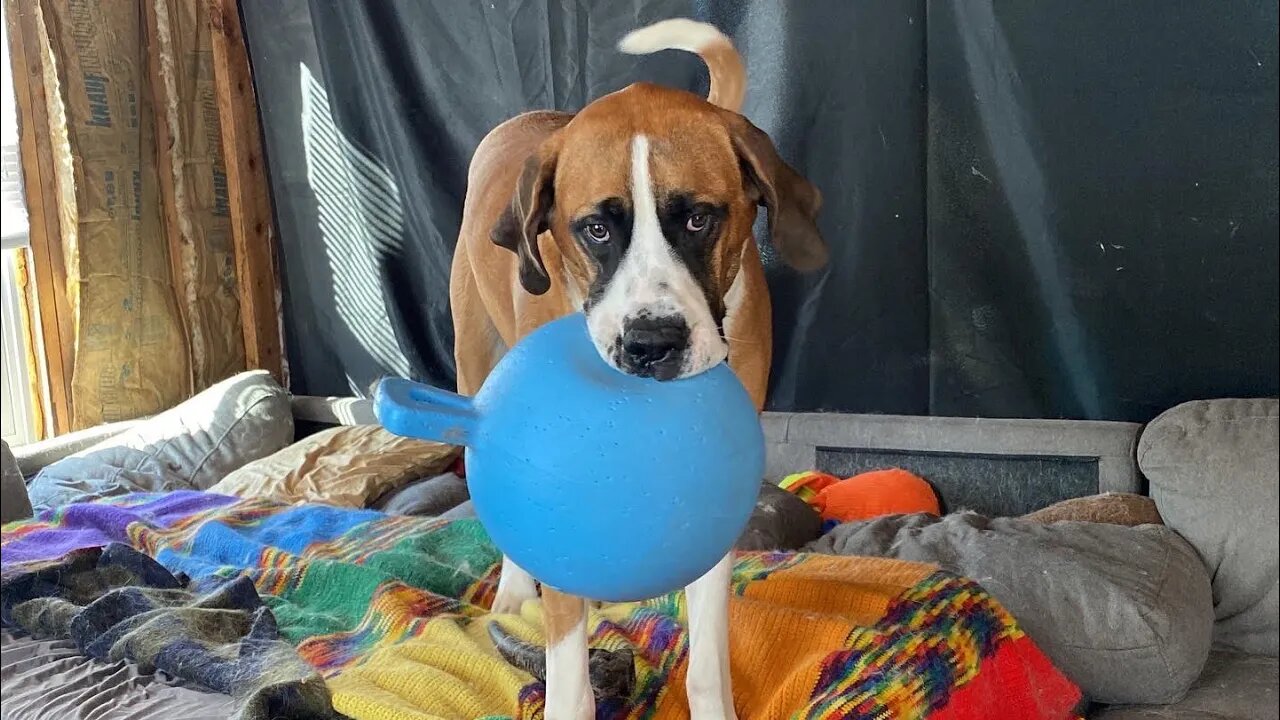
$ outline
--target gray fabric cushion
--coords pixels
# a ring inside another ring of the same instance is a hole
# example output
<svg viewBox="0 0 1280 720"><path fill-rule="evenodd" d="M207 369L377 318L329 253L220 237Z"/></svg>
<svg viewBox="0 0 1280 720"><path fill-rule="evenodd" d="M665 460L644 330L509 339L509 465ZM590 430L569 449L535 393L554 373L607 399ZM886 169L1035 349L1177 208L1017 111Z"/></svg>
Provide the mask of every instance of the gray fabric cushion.
<svg viewBox="0 0 1280 720"><path fill-rule="evenodd" d="M453 473L445 473L440 475L415 481L407 485L388 492L372 504L373 508L392 515L437 516L455 508L470 497L465 481Z"/></svg>
<svg viewBox="0 0 1280 720"><path fill-rule="evenodd" d="M11 521L31 517L32 509L27 493L25 482L7 442L0 440L0 467L2 482L0 489L0 522L6 523Z"/></svg>
<svg viewBox="0 0 1280 720"><path fill-rule="evenodd" d="M275 452L290 442L293 434L292 416L288 395L265 371L244 372L214 385L181 404L107 440L45 467L28 484L30 499L35 509L54 508L70 503L133 492L207 488L241 465Z"/></svg>
<svg viewBox="0 0 1280 720"><path fill-rule="evenodd" d="M1215 642L1233 649L1276 656L1280 645L1280 581L1277 528L1280 523L1280 402L1274 399L1193 401L1173 408L1153 420L1142 433L1138 449L1139 466L1150 482L1150 493L1167 525L1178 531L1197 549L1212 574L1216 621Z"/></svg>
<svg viewBox="0 0 1280 720"><path fill-rule="evenodd" d="M443 519L453 520L471 518L476 517L472 501L469 499L451 509L440 514L439 517Z"/></svg>
<svg viewBox="0 0 1280 720"><path fill-rule="evenodd" d="M821 531L822 521L818 513L800 498L770 482L764 481L756 505L745 529L735 545L738 550L764 551L773 550L796 550L818 537Z"/></svg>
<svg viewBox="0 0 1280 720"><path fill-rule="evenodd" d="M1091 700L1110 703L1161 703L1179 700L1199 674L1208 654L1212 627L1212 611L1209 576L1192 548L1168 527L1151 525L1133 527L1075 522L1045 524L1009 518L990 519L971 513L955 513L940 519L924 514L888 517L842 525L805 548L817 552L891 557L933 563L978 581L1017 618L1022 628Z"/></svg>
<svg viewBox="0 0 1280 720"><path fill-rule="evenodd" d="M44 467L72 454L101 443L144 422L145 418L103 424L67 433L43 440L25 444L17 448L12 449L19 468L25 477L33 476Z"/></svg>
<svg viewBox="0 0 1280 720"><path fill-rule="evenodd" d="M1089 716L1094 720L1280 720L1280 698L1277 693L1280 682L1280 667L1276 658L1246 654L1224 650L1214 650L1210 655L1202 674L1182 701L1166 705L1104 707Z"/></svg>

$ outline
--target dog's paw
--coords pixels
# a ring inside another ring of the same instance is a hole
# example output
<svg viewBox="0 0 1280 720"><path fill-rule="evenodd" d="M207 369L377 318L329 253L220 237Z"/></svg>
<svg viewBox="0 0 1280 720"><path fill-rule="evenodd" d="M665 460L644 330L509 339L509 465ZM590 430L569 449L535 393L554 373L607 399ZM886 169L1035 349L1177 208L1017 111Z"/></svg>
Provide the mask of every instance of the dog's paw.
<svg viewBox="0 0 1280 720"><path fill-rule="evenodd" d="M710 687L700 688L693 686L687 687L691 720L737 720L731 692L728 687Z"/></svg>
<svg viewBox="0 0 1280 720"><path fill-rule="evenodd" d="M726 708L721 703L709 704L703 704L700 708L696 702L691 702L690 713L691 720L737 720L737 716L732 706Z"/></svg>
<svg viewBox="0 0 1280 720"><path fill-rule="evenodd" d="M596 711L594 701L589 692L575 699L558 697L549 689L546 698L543 717L547 720L596 720Z"/></svg>

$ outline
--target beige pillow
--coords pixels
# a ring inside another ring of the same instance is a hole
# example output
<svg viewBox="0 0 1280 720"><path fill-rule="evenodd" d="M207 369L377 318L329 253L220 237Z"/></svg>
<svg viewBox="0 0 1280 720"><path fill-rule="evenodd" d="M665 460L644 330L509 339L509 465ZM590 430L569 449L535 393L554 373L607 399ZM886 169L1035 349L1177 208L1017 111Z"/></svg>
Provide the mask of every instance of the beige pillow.
<svg viewBox="0 0 1280 720"><path fill-rule="evenodd" d="M229 474L220 482L209 488L209 492L246 497L265 497L290 503L313 502L360 508L389 490L421 478L443 472L458 455L458 447L396 436L375 424L332 428L307 437L266 457L250 463Z"/></svg>

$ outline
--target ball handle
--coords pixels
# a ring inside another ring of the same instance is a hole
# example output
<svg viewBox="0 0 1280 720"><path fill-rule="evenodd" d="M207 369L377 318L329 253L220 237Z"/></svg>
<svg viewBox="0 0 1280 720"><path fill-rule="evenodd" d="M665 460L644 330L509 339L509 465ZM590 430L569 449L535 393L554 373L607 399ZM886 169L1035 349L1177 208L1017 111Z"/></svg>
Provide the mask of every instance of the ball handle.
<svg viewBox="0 0 1280 720"><path fill-rule="evenodd" d="M388 431L403 436L458 445L470 445L475 438L479 423L479 416L470 398L428 385L401 378L384 378L375 390L374 403L377 418Z"/></svg>

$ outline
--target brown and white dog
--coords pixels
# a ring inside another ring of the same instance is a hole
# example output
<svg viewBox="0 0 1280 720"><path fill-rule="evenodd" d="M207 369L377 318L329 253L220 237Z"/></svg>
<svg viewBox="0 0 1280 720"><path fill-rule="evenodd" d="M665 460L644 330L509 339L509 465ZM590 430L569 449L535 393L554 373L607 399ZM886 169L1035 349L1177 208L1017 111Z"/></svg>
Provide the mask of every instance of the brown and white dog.
<svg viewBox="0 0 1280 720"><path fill-rule="evenodd" d="M745 86L745 66L729 40L713 26L676 18L637 30L620 41L619 50L636 55L677 48L699 54L710 68L710 92L707 100L686 92L641 82L596 100L577 113L530 112L503 123L483 139L471 162L462 226L452 266L451 289L459 392L473 395L503 353L528 332L553 319L580 310L585 313L591 338L605 360L623 372L665 380L697 374L727 359L759 407L763 404L771 357L771 307L752 227L760 204L767 208L773 243L785 262L802 271L823 266L827 251L814 222L821 200L816 188L780 159L769 137L739 114ZM728 659L728 592L731 561L727 558L688 588L691 651L686 681L691 715L696 720L734 718ZM547 644L547 720L578 720L594 717L594 700L588 680L586 602L543 587ZM505 558L494 610L509 613L537 594L533 578Z"/></svg>

